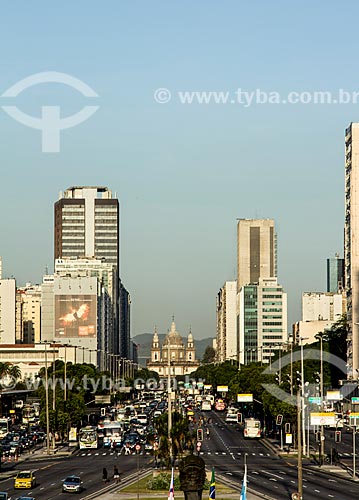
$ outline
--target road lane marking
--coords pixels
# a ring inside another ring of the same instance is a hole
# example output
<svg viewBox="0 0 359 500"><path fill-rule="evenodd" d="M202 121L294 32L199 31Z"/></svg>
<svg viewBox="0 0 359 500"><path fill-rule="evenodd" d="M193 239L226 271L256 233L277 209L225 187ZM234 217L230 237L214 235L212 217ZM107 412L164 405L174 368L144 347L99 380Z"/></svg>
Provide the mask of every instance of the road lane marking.
<svg viewBox="0 0 359 500"><path fill-rule="evenodd" d="M261 470L261 472L272 476L278 478L282 480L284 480L284 478L276 474L274 474L264 470Z"/></svg>

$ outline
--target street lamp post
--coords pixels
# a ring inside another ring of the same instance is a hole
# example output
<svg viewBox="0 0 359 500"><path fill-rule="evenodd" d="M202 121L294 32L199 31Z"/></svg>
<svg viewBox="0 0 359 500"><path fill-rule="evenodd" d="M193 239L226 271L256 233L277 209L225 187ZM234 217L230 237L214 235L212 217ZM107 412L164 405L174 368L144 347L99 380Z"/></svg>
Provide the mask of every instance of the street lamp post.
<svg viewBox="0 0 359 500"><path fill-rule="evenodd" d="M301 500L303 496L303 481L302 458L302 447L301 424L301 415L302 399L300 393L300 387L297 393L297 423L298 431L297 429L298 441L298 446L297 444L298 452L298 462L297 466L298 472L298 492L299 500Z"/></svg>
<svg viewBox="0 0 359 500"><path fill-rule="evenodd" d="M66 407L67 395L67 348L68 344L64 344L64 397L65 405Z"/></svg>
<svg viewBox="0 0 359 500"><path fill-rule="evenodd" d="M307 338L300 337L301 357L301 392L302 416L301 414L302 418L303 450L303 454L306 455L306 445L305 426L305 415L304 394L305 385L304 378L304 367L303 346L303 340L307 340Z"/></svg>
<svg viewBox="0 0 359 500"><path fill-rule="evenodd" d="M48 386L47 359L47 343L46 341L44 342L45 346L45 395L46 415L46 429L47 435L46 439L47 447L47 454L50 454L50 445L49 436L50 432L49 421L49 401Z"/></svg>
<svg viewBox="0 0 359 500"><path fill-rule="evenodd" d="M168 380L167 384L168 396L168 436L169 452L171 465L172 467L172 441L171 437L172 423L172 409L171 404L172 406L171 395L171 375L170 370L171 366L170 353L170 342L168 337Z"/></svg>

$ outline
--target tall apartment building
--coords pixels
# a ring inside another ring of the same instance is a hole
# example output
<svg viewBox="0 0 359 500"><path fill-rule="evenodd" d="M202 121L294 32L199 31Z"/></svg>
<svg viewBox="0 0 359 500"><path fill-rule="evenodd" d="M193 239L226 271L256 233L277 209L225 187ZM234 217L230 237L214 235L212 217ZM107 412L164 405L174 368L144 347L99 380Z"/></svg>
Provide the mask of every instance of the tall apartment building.
<svg viewBox="0 0 359 500"><path fill-rule="evenodd" d="M118 286L118 277L116 265L97 259L74 259L64 258L55 260L55 277L70 277L74 279L86 277L91 278L96 278L100 286L105 288L110 299L110 301L107 305L106 313L108 318L108 325L106 330L108 337L106 344L110 352L114 353L118 353L118 343L119 339L118 330L114 330L117 323Z"/></svg>
<svg viewBox="0 0 359 500"><path fill-rule="evenodd" d="M99 283L98 277L86 277L55 276L53 284L54 324L54 341L63 344L76 347L77 353L76 358L78 362L90 362L95 363L103 369L109 364L108 356L114 351L111 344L113 323L111 304L111 300L105 287ZM96 356L90 356L93 351Z"/></svg>
<svg viewBox="0 0 359 500"><path fill-rule="evenodd" d="M226 281L223 286L219 291L217 295L217 301L216 322L217 326L216 345L216 360L219 362L223 362L227 360L238 360L237 318L236 310L237 282L235 281Z"/></svg>
<svg viewBox="0 0 359 500"><path fill-rule="evenodd" d="M347 299L347 316L349 328L347 342L347 356L348 378L358 380L359 371L359 273L359 224L358 226L359 215L359 123L351 123L345 133L345 230L344 234L345 284L345 288Z"/></svg>
<svg viewBox="0 0 359 500"><path fill-rule="evenodd" d="M33 344L41 341L41 299L42 297L41 286L28 284L26 286L16 288L16 343Z"/></svg>
<svg viewBox="0 0 359 500"><path fill-rule="evenodd" d="M60 198L55 204L54 237L54 258L59 259L67 257L74 258L94 257L116 265L119 272L119 203L117 199L112 197L112 192L106 187L79 186L68 188L65 192L60 194Z"/></svg>
<svg viewBox="0 0 359 500"><path fill-rule="evenodd" d="M244 285L258 283L260 278L277 277L277 244L274 224L274 220L268 219L239 219L237 225L237 284L238 290Z"/></svg>
<svg viewBox="0 0 359 500"><path fill-rule="evenodd" d="M239 356L241 365L259 361L268 363L275 350L281 349L280 346L287 341L287 294L283 291L282 286L278 284L277 278L259 278L259 284L249 284L241 287L237 297L238 330L239 344Z"/></svg>
<svg viewBox="0 0 359 500"><path fill-rule="evenodd" d="M85 186L69 187L65 192L60 194L60 199L55 203L54 218L54 256L58 266L60 261L62 267L72 267L71 275L77 265L80 272L90 273L90 266L89 259L93 259L93 266L97 267L96 276L100 279L98 261L114 266L112 271L113 277L109 293L113 301L113 311L114 325L112 338L107 340L113 354L119 354L121 341L120 316L126 313L121 311L119 300L120 292L119 269L119 202L107 187ZM84 260L89 261L84 266ZM72 258L73 262L69 263Z"/></svg>
<svg viewBox="0 0 359 500"><path fill-rule="evenodd" d="M334 258L327 258L327 292L336 293L340 292L344 289L345 283L345 271L344 273L345 266L343 258L339 258L339 254L336 254Z"/></svg>
<svg viewBox="0 0 359 500"><path fill-rule="evenodd" d="M1 344L15 344L16 320L16 280L12 278L8 279L0 279L0 340Z"/></svg>
<svg viewBox="0 0 359 500"><path fill-rule="evenodd" d="M118 352L122 357L127 358L134 360L131 354L131 341L130 337L131 315L131 295L120 280L119 295L119 304L120 314L119 327L120 331L119 344L116 348L116 352Z"/></svg>
<svg viewBox="0 0 359 500"><path fill-rule="evenodd" d="M277 241L274 220L270 219L239 219L237 225L237 321L239 358L241 363L248 363L261 360L267 362L281 344L287 340L287 297L277 281Z"/></svg>

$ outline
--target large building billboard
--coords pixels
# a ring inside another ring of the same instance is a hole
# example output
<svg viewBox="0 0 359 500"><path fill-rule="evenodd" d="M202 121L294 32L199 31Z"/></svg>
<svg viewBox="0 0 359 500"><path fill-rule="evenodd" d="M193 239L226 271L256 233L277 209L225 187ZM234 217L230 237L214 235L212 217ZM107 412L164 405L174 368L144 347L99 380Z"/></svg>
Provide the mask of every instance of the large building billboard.
<svg viewBox="0 0 359 500"><path fill-rule="evenodd" d="M92 338L96 337L97 305L97 299L96 295L73 295L66 294L62 295L55 295L55 338Z"/></svg>

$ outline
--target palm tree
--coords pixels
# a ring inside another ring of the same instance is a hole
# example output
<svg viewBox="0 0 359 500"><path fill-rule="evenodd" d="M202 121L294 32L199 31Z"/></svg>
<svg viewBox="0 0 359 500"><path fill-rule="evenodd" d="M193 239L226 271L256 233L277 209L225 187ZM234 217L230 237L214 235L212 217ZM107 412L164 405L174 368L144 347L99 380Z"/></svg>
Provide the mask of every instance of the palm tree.
<svg viewBox="0 0 359 500"><path fill-rule="evenodd" d="M11 364L8 374L14 378L16 380L20 379L21 377L21 370L18 365L15 365Z"/></svg>

